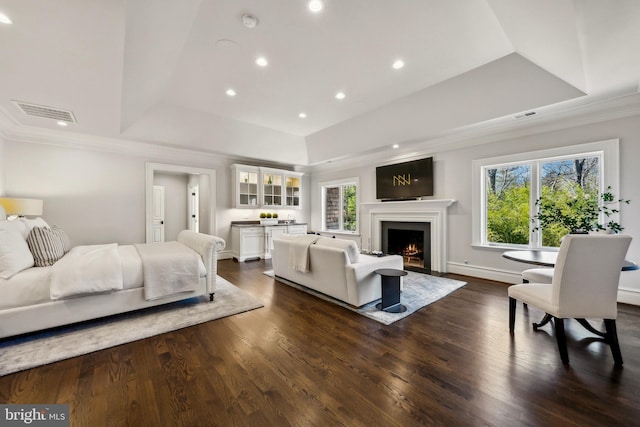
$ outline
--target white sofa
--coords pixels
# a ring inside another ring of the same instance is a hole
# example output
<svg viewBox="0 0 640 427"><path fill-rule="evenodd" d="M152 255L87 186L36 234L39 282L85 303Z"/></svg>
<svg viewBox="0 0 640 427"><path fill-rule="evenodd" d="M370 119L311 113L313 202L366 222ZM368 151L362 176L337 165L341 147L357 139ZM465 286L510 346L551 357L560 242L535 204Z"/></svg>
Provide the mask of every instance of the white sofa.
<svg viewBox="0 0 640 427"><path fill-rule="evenodd" d="M56 265L47 266L19 267L16 273L15 259L11 259L11 239L17 244L21 244L15 233L18 224L0 218L0 267L4 277L0 277L0 292L3 296L0 306L0 338L8 337L107 316L209 294L211 299L215 291L218 253L225 245L224 240L217 237L184 230L178 236L178 243L172 242L183 253L194 252L198 255L197 278L193 275L197 283L189 279L188 291L169 293L160 298L150 299L145 293L144 270L147 269L134 245L117 246L117 255L123 286L121 290L98 293L88 293L84 295L59 299L49 299L50 287ZM103 245L76 246L72 249L90 248ZM58 263L74 252L70 251L61 258ZM14 271L7 273L12 267ZM37 224L47 224L41 221Z"/></svg>
<svg viewBox="0 0 640 427"><path fill-rule="evenodd" d="M351 240L321 237L308 246L308 272L302 272L295 269L295 264L292 257L300 254L300 245L296 246L296 239L304 238L309 236L293 236L283 235L281 239L273 239L272 263L275 276L294 282L327 295L356 307L361 306L381 298L381 277L373 271L383 268L403 269L403 258L398 255L389 255L381 257L370 255L360 254L355 242Z"/></svg>

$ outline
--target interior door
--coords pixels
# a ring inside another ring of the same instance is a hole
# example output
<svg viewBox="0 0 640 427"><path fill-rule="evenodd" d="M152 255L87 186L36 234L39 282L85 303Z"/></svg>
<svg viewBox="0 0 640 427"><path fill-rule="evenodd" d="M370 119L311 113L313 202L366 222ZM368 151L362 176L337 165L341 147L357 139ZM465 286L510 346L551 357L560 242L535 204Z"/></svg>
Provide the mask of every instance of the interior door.
<svg viewBox="0 0 640 427"><path fill-rule="evenodd" d="M165 213L165 190L164 186L153 185L152 214L152 243L165 242L165 227L164 223Z"/></svg>

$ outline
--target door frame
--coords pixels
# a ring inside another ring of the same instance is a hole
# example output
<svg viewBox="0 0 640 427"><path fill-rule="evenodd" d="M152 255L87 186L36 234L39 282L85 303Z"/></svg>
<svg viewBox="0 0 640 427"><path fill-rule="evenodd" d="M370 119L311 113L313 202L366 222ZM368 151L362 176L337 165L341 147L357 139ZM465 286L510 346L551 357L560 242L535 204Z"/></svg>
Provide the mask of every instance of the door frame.
<svg viewBox="0 0 640 427"><path fill-rule="evenodd" d="M216 235L216 218L215 214L216 210L216 171L213 169L159 163L147 162L145 166L145 216L146 242L151 244L153 235L152 227L153 209L153 189L155 173L172 173L196 175L208 175L209 179L209 228L205 230L201 227L200 232L206 234ZM200 197L202 197L202 191L200 191Z"/></svg>

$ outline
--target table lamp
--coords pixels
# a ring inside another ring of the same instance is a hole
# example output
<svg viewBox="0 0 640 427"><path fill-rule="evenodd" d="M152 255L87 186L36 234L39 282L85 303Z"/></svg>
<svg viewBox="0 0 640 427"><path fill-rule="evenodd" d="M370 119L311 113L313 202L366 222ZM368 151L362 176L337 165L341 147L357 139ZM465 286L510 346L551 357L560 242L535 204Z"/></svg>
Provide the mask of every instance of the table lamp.
<svg viewBox="0 0 640 427"><path fill-rule="evenodd" d="M39 199L13 198L0 198L0 203L6 212L7 216L21 217L24 216L38 216L42 215L43 209L43 201Z"/></svg>

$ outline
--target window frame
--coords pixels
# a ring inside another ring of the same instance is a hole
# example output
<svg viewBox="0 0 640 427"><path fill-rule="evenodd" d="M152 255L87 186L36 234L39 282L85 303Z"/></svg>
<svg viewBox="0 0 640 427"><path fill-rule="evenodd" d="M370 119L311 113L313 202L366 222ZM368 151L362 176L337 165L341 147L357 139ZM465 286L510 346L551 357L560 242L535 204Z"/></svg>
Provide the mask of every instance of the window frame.
<svg viewBox="0 0 640 427"><path fill-rule="evenodd" d="M355 235L359 235L360 217L359 209L360 199L360 186L359 177L349 177L351 178L346 178L322 182L319 183L320 188L322 212L321 215L321 231L325 233ZM343 212L343 196L344 186L348 185L355 185L356 189L356 229L352 231L344 229L343 217L340 214L340 224L338 230L328 230L326 227L326 188L339 187L340 189L340 211Z"/></svg>
<svg viewBox="0 0 640 427"><path fill-rule="evenodd" d="M614 139L601 141L542 150L519 153L508 155L482 159L472 161L473 192L472 198L472 246L484 248L512 249L514 248L541 249L541 230L533 231L533 225L530 225L529 245L498 243L487 242L486 184L486 169L490 167L502 167L519 164L531 164L530 191L530 212L535 212L535 200L540 197L540 164L548 161L585 156L599 156L601 160L600 180L599 184L601 191L610 186L619 192L619 139Z"/></svg>

